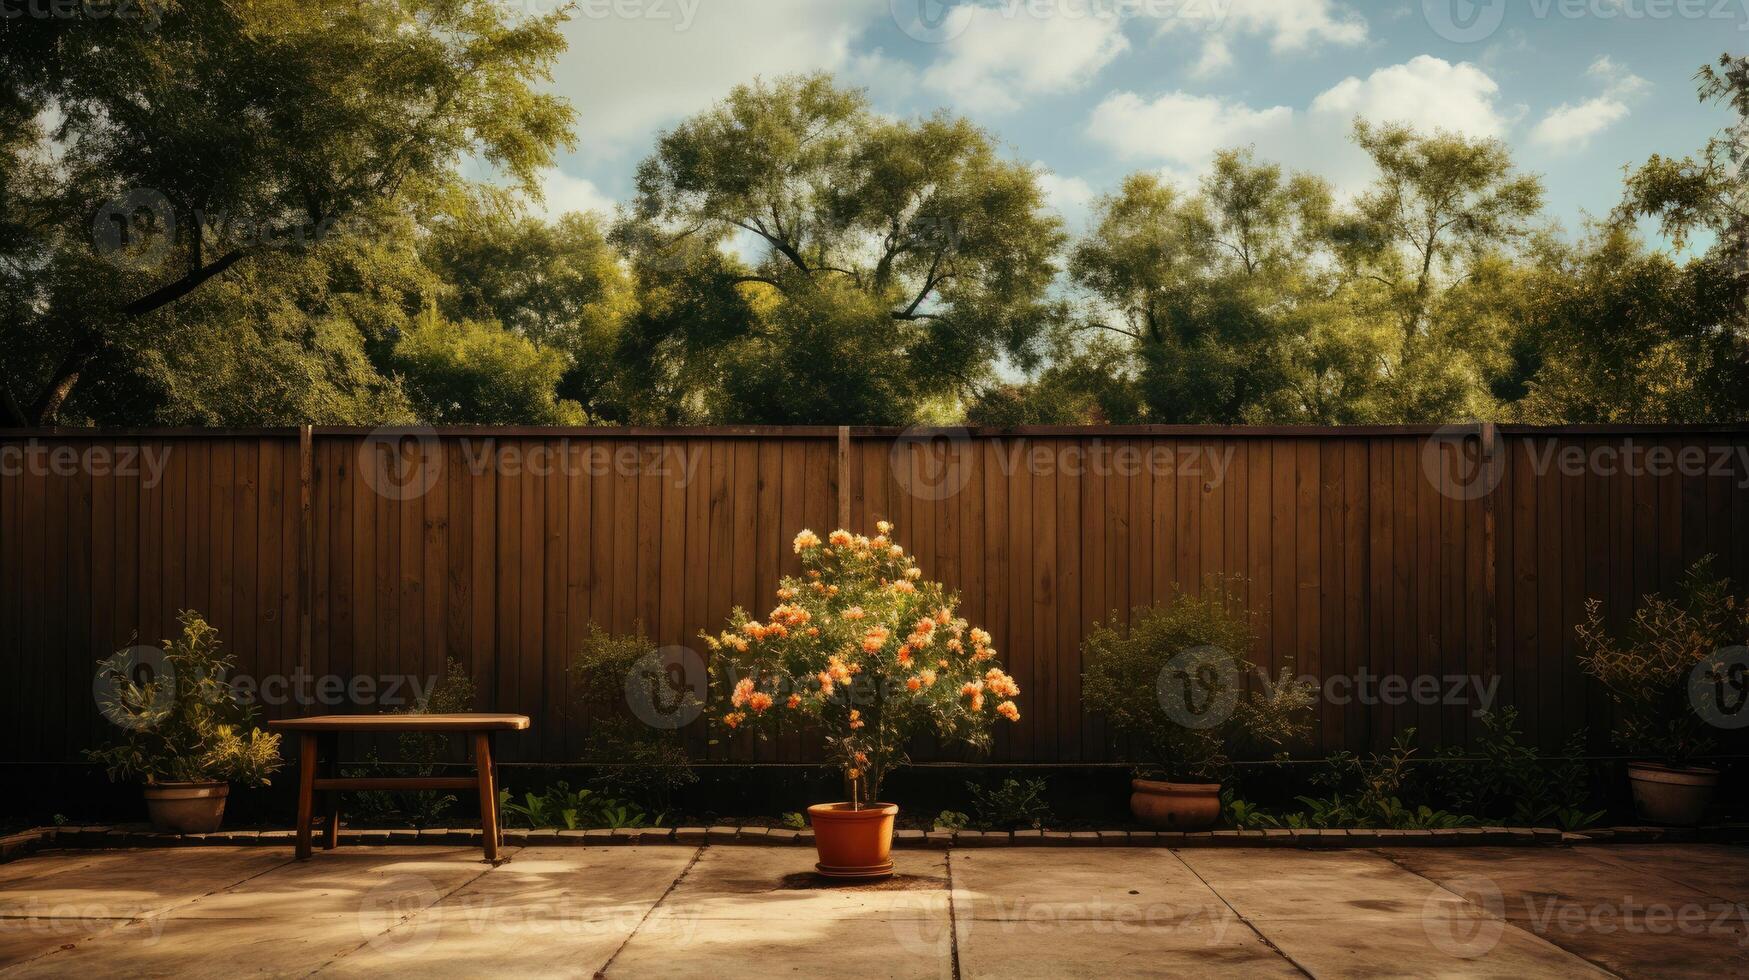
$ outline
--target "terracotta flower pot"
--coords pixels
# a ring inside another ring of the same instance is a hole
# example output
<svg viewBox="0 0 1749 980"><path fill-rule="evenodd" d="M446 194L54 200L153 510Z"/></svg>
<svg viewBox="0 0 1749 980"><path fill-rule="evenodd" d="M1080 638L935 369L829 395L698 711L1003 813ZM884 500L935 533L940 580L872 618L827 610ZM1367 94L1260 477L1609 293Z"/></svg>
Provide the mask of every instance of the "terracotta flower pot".
<svg viewBox="0 0 1749 980"><path fill-rule="evenodd" d="M896 804L874 803L855 809L848 803L826 803L809 806L808 813L814 832L818 857L817 870L822 876L839 879L875 879L889 877L894 871L891 847L895 819L899 809Z"/></svg>
<svg viewBox="0 0 1749 980"><path fill-rule="evenodd" d="M1131 809L1134 817L1145 825L1176 831L1197 831L1209 829L1218 822L1221 812L1220 783L1180 783L1134 779L1132 785Z"/></svg>
<svg viewBox="0 0 1749 980"><path fill-rule="evenodd" d="M229 786L224 782L149 783L142 788L151 824L156 831L172 833L210 833L218 830L222 822Z"/></svg>
<svg viewBox="0 0 1749 980"><path fill-rule="evenodd" d="M1655 823L1679 826L1695 826L1703 821L1717 785L1719 774L1717 770L1705 768L1673 768L1654 763L1629 763L1628 772L1637 811L1641 817Z"/></svg>

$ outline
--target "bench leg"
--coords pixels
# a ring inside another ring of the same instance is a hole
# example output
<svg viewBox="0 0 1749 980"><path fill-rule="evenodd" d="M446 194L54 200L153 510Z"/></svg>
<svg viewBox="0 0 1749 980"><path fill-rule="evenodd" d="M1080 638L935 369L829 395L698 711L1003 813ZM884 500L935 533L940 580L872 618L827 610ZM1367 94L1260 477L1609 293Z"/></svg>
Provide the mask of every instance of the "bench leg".
<svg viewBox="0 0 1749 980"><path fill-rule="evenodd" d="M474 741L474 752L479 792L482 827L482 838L485 860L496 865L499 860L499 847L496 778L489 733L476 733Z"/></svg>
<svg viewBox="0 0 1749 980"><path fill-rule="evenodd" d="M311 827L313 812L314 783L318 761L317 737L313 734L305 733L300 735L299 789L295 856L296 860L307 860L311 855Z"/></svg>
<svg viewBox="0 0 1749 980"><path fill-rule="evenodd" d="M324 793L324 804L326 823L324 832L323 849L332 850L338 846L338 827L340 808L340 791L331 790ZM330 777L339 777L339 735L334 733L323 736L320 747L323 758L323 771Z"/></svg>

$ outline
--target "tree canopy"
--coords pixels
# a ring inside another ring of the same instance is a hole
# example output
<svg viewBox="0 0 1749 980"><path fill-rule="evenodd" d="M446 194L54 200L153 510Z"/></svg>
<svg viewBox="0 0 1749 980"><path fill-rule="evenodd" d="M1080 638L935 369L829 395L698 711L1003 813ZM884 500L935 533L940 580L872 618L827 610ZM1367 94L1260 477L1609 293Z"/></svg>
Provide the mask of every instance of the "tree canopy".
<svg viewBox="0 0 1749 980"><path fill-rule="evenodd" d="M1098 201L1088 231L1071 237L1049 202L1041 172L976 125L947 113L901 118L876 112L866 94L818 74L754 80L659 135L618 213L542 215L541 176L572 143L573 110L547 87L567 10L533 17L492 0L140 0L141 17L5 18L0 32L0 421L5 424L572 423L1288 423L1743 420L1749 413L1749 195L1739 165L1749 152L1749 60L1727 56L1697 74L1698 96L1729 114L1717 137L1686 155L1655 154L1627 173L1620 204L1571 237L1544 215L1542 178L1521 171L1502 142L1355 119L1351 136L1373 165L1372 183L1351 197L1241 146L1219 151L1196 183L1136 172Z"/></svg>

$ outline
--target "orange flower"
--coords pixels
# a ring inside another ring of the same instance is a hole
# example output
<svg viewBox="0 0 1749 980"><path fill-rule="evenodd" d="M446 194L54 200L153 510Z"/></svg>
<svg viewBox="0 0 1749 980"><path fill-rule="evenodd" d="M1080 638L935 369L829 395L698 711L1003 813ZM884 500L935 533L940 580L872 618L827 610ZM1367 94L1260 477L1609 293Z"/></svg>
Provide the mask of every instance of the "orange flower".
<svg viewBox="0 0 1749 980"><path fill-rule="evenodd" d="M911 581L902 579L891 583L890 588L897 592L904 594L910 594L915 593L916 589Z"/></svg>
<svg viewBox="0 0 1749 980"><path fill-rule="evenodd" d="M902 666L909 666L912 660L912 655L910 646L906 645L900 647L897 653L897 657L898 663Z"/></svg>
<svg viewBox="0 0 1749 980"><path fill-rule="evenodd" d="M773 702L772 696L764 692L754 692L748 699L748 706L752 708L755 712L760 713L770 708Z"/></svg>
<svg viewBox="0 0 1749 980"><path fill-rule="evenodd" d="M1012 677L1006 674L998 668L993 667L985 674L985 679L990 691L997 695L1007 697L1014 697L1019 695L1020 689Z"/></svg>
<svg viewBox="0 0 1749 980"><path fill-rule="evenodd" d="M937 675L934 670L925 669L919 672L918 676L921 680L924 686L932 686L936 683Z"/></svg>
<svg viewBox="0 0 1749 980"><path fill-rule="evenodd" d="M779 599L786 602L793 599L796 595L795 589L787 587L783 587L777 590L776 595Z"/></svg>
<svg viewBox="0 0 1749 980"><path fill-rule="evenodd" d="M881 520L876 523L877 532L883 535L887 535L891 533L893 526L891 522L885 520Z"/></svg>
<svg viewBox="0 0 1749 980"><path fill-rule="evenodd" d="M818 547L820 543L819 537L812 530L804 529L794 538L794 552L799 554L808 549Z"/></svg>
<svg viewBox="0 0 1749 980"><path fill-rule="evenodd" d="M975 713L981 712L984 702L984 696L981 692L972 695L970 706L970 710Z"/></svg>
<svg viewBox="0 0 1749 980"><path fill-rule="evenodd" d="M958 638L949 640L946 645L949 650L958 653L963 652L963 644Z"/></svg>
<svg viewBox="0 0 1749 980"><path fill-rule="evenodd" d="M907 679L906 686L909 691L915 692L920 690L923 686L920 677L914 676Z"/></svg>
<svg viewBox="0 0 1749 980"><path fill-rule="evenodd" d="M844 547L853 543L854 539L853 535L845 529L838 529L831 532L828 537L829 543L835 547Z"/></svg>
<svg viewBox="0 0 1749 980"><path fill-rule="evenodd" d="M849 716L849 727L854 730L864 727L865 723L861 720L860 711L856 709L852 709Z"/></svg>
<svg viewBox="0 0 1749 980"><path fill-rule="evenodd" d="M796 709L800 707L801 703L801 698L799 694L792 693L788 698L786 702L786 706L791 709Z"/></svg>
<svg viewBox="0 0 1749 980"><path fill-rule="evenodd" d="M997 713L1012 722L1018 722L1020 717L1020 713L1013 701L1003 701L996 708Z"/></svg>
<svg viewBox="0 0 1749 980"><path fill-rule="evenodd" d="M922 573L920 568L914 567L910 567L905 570L904 574L905 578L912 580L920 579Z"/></svg>
<svg viewBox="0 0 1749 980"><path fill-rule="evenodd" d="M988 645L991 641L991 637L989 633L983 629L974 627L970 632L970 639L975 647L983 647Z"/></svg>
<svg viewBox="0 0 1749 980"><path fill-rule="evenodd" d="M962 685L961 691L961 695L969 697L977 695L982 690L982 683L978 681L968 681Z"/></svg>
<svg viewBox="0 0 1749 980"><path fill-rule="evenodd" d="M852 606L842 613L843 618L847 620L860 620L866 616L865 611L859 606Z"/></svg>
<svg viewBox="0 0 1749 980"><path fill-rule="evenodd" d="M890 637L890 632L883 626L873 626L865 633L861 644L864 651L870 653L876 653L884 646Z"/></svg>
<svg viewBox="0 0 1749 980"><path fill-rule="evenodd" d="M731 698L731 703L735 708L745 707L753 693L754 682L751 678L743 678L735 684Z"/></svg>
<svg viewBox="0 0 1749 980"><path fill-rule="evenodd" d="M733 729L738 727L745 717L744 713L739 712L735 712L724 715L723 722L727 727Z"/></svg>

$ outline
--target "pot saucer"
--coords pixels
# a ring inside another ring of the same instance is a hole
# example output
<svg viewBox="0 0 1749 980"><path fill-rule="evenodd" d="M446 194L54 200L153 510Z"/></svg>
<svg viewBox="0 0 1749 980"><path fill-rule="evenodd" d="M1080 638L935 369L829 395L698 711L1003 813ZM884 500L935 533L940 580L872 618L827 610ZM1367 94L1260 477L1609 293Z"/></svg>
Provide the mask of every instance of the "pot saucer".
<svg viewBox="0 0 1749 980"><path fill-rule="evenodd" d="M815 868L821 875L829 878L845 880L870 880L890 877L894 872L895 867L894 862L890 861L883 864L865 867L845 867L841 868L817 863Z"/></svg>

